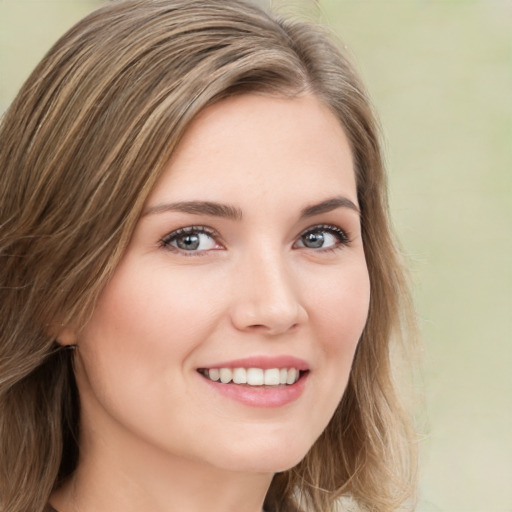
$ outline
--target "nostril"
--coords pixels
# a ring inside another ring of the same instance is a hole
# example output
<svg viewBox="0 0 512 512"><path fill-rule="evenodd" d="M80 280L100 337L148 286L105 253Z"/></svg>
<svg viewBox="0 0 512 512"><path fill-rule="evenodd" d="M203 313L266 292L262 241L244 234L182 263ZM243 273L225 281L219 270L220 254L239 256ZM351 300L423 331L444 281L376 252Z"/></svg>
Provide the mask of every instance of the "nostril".
<svg viewBox="0 0 512 512"><path fill-rule="evenodd" d="M247 329L251 331L258 332L267 333L273 335L296 330L299 326L299 323L294 323L291 325L285 322L281 323L274 322L270 322L267 324L256 324L247 326Z"/></svg>

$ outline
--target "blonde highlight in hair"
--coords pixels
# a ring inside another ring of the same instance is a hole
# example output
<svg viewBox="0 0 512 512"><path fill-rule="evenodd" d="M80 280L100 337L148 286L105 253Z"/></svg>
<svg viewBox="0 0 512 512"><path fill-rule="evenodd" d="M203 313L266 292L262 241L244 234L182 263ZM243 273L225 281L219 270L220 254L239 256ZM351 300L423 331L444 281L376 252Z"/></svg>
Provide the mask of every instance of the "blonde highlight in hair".
<svg viewBox="0 0 512 512"><path fill-rule="evenodd" d="M0 510L7 512L42 512L51 492L75 470L78 459L79 435L79 400L72 367L72 352L55 343L56 336L63 326L83 327L93 310L95 301L112 274L129 241L146 199L191 121L203 108L228 96L250 93L293 96L306 92L316 95L335 113L347 133L354 155L363 239L371 283L370 314L356 353L348 387L334 417L301 464L275 476L264 503L266 512L335 512L337 498L350 495L363 510L394 511L413 495L415 462L410 425L395 393L391 372L390 341L399 336L411 321L408 289L389 223L385 179L377 126L367 95L351 64L320 26L278 18L243 0L120 0L95 11L66 33L36 68L5 115L0 126L0 319L2 323L0 369Z"/></svg>

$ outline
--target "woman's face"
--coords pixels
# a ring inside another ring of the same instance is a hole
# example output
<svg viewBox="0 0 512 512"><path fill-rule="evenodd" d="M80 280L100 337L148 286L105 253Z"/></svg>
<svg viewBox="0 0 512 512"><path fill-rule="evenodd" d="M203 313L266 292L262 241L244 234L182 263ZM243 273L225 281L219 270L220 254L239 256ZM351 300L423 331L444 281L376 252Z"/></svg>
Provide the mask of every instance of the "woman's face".
<svg viewBox="0 0 512 512"><path fill-rule="evenodd" d="M100 296L94 314L76 341L79 346L76 369L82 407L84 450L97 445L116 449L117 457L129 457L133 450L228 470L273 473L298 464L327 425L345 390L356 347L367 317L370 287L361 237L352 154L343 129L330 111L311 95L292 99L253 95L226 99L206 109L192 124L149 198L128 248L113 277Z"/></svg>

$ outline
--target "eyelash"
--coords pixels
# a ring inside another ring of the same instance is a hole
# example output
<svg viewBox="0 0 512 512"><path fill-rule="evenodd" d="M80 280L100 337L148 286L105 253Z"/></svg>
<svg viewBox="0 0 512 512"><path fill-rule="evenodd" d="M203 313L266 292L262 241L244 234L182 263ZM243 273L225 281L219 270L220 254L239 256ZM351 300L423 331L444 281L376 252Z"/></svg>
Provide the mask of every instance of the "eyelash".
<svg viewBox="0 0 512 512"><path fill-rule="evenodd" d="M330 233L337 239L338 243L331 247L319 248L314 252L333 252L341 249L348 245L351 241L349 236L346 231L343 230L337 226L333 225L325 224L320 224L307 229L300 234L299 240L311 233L317 232L321 231Z"/></svg>
<svg viewBox="0 0 512 512"><path fill-rule="evenodd" d="M160 240L161 246L170 251L179 253L187 257L194 256L201 256L206 255L208 251L187 251L171 245L172 242L180 238L181 236L191 234L205 234L217 241L220 237L218 233L214 230L205 226L188 226L176 230L170 233Z"/></svg>
<svg viewBox="0 0 512 512"><path fill-rule="evenodd" d="M221 237L216 231L205 226L188 226L176 230L168 234L160 240L160 245L164 248L173 252L176 252L187 257L196 256L203 256L208 254L209 250L187 251L171 245L176 240L183 235L192 234L205 234L216 241ZM309 234L321 231L329 233L335 237L338 243L329 247L314 249L314 252L320 253L333 252L343 248L349 244L351 240L347 232L334 225L321 224L312 226L303 231L298 237L298 241ZM299 249L312 249L302 245Z"/></svg>

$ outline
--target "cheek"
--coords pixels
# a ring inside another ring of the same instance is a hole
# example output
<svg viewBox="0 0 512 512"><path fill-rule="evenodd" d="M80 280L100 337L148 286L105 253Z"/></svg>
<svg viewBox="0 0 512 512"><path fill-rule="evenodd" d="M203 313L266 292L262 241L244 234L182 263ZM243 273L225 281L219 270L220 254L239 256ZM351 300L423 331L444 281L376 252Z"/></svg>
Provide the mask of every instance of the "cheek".
<svg viewBox="0 0 512 512"><path fill-rule="evenodd" d="M343 359L354 352L367 320L370 297L370 286L368 273L365 262L345 267L341 271L325 280L322 286L318 286L316 293L311 294L312 314L316 317L314 322L321 331L324 350L334 356L339 356Z"/></svg>
<svg viewBox="0 0 512 512"><path fill-rule="evenodd" d="M309 296L309 317L311 328L315 329L313 337L320 352L317 362L317 371L312 371L312 383L314 383L314 408L310 410L311 429L303 428L304 433L309 433L309 442L313 443L330 421L343 396L348 382L356 349L367 319L370 293L369 279L366 265L357 260L351 264L330 269L324 273L316 272L317 280L313 291Z"/></svg>
<svg viewBox="0 0 512 512"><path fill-rule="evenodd" d="M316 334L323 356L326 370L323 378L339 391L333 394L340 400L348 380L355 352L367 320L370 297L370 286L368 273L365 261L359 259L353 261L350 265L346 264L340 269L333 269L331 276L326 276L317 283L316 292L310 295L310 318L312 325L316 326Z"/></svg>
<svg viewBox="0 0 512 512"><path fill-rule="evenodd" d="M130 266L119 265L116 273L99 298L93 315L78 339L80 360L76 372L85 419L97 423L104 416L100 411L104 411L135 432L152 432L155 439L166 436L158 429L172 421L173 406L163 408L162 404L180 404L187 391L186 385L190 368L188 356L204 339L214 321L213 312L209 312L211 301L199 301L197 295L190 292L190 283L165 277L166 271L154 265L147 269L139 265L135 272Z"/></svg>
<svg viewBox="0 0 512 512"><path fill-rule="evenodd" d="M98 301L95 312L82 336L84 344L101 344L98 350L105 351L126 352L134 357L147 358L153 356L160 361L159 356L166 354L176 356L187 352L201 336L201 332L207 332L213 319L214 311L211 306L212 302L203 300L200 294L194 292L194 286L177 272L172 275L164 268L137 268L137 272L131 271L128 261L126 273L121 265L114 278L108 285ZM201 317L201 323L196 321Z"/></svg>
<svg viewBox="0 0 512 512"><path fill-rule="evenodd" d="M143 404L149 418L152 404L172 399L173 394L179 391L190 376L193 358L189 357L208 337L218 324L220 302L203 286L197 286L197 280L191 282L190 274L182 271L171 273L168 267L157 264L132 266L128 258L118 268L114 277L104 290L97 303L94 314L79 338L82 366L77 373L77 379L82 391L90 394L91 400L98 400L108 409L129 408L131 404ZM126 416L127 412L118 412Z"/></svg>
<svg viewBox="0 0 512 512"><path fill-rule="evenodd" d="M356 349L367 320L370 295L370 284L366 264L359 261L352 265L347 265L335 276L331 276L330 283L323 287L318 286L317 291L311 298L315 317L312 323L317 326L317 337L322 355L322 371L319 377L322 388L331 390L320 394L317 399L323 414L324 427L331 418L345 391L350 375Z"/></svg>

